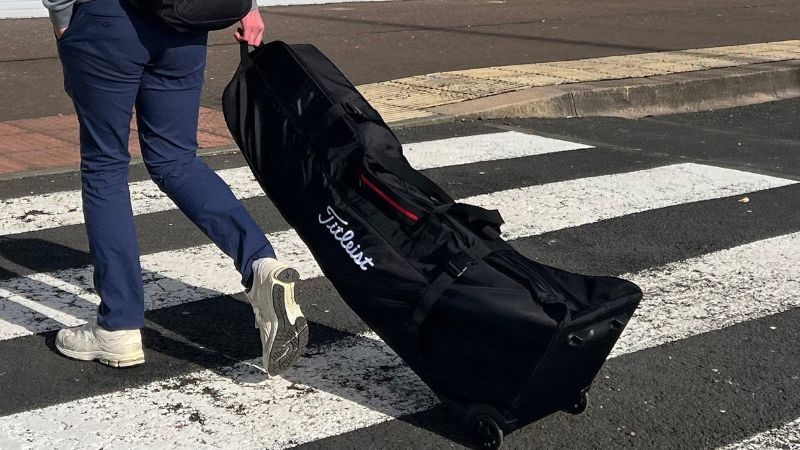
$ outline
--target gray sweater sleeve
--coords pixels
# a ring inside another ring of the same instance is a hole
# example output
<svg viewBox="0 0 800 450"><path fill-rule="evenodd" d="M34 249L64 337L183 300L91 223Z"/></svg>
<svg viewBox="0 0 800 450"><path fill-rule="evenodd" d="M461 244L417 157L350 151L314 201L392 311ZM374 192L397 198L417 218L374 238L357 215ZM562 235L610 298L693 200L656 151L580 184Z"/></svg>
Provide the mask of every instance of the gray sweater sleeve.
<svg viewBox="0 0 800 450"><path fill-rule="evenodd" d="M59 28L67 27L70 21L75 0L42 0L43 5L49 10L50 17L54 27ZM257 0L252 0L251 10L259 9L258 8Z"/></svg>
<svg viewBox="0 0 800 450"><path fill-rule="evenodd" d="M54 27L59 28L67 27L70 21L75 0L42 0L43 5L49 10L49 15Z"/></svg>

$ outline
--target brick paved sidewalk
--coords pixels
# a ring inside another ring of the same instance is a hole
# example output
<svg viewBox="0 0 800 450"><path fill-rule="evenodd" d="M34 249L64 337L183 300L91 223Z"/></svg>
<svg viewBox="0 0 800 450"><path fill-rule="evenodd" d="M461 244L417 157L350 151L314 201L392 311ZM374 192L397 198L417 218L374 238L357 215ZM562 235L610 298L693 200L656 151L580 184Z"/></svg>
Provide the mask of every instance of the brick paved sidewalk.
<svg viewBox="0 0 800 450"><path fill-rule="evenodd" d="M79 148L79 133L77 117L73 114L0 122L0 176L9 174L57 169L73 169L78 167L80 159ZM201 108L198 141L200 149L209 149L230 147L234 145L221 112L207 108ZM131 137L129 143L129 150L133 158L141 156L134 117L131 126Z"/></svg>

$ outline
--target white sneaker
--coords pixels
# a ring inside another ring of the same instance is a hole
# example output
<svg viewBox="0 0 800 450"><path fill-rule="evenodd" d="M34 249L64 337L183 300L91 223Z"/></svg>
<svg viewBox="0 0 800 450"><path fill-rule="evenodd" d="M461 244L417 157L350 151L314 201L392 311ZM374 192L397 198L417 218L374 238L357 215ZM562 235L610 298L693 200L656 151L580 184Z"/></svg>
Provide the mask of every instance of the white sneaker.
<svg viewBox="0 0 800 450"><path fill-rule="evenodd" d="M102 363L114 367L127 367L145 363L140 330L129 330L109 331L104 329L95 323L88 323L84 325L60 330L56 337L55 345L57 350L68 357L85 361L98 360Z"/></svg>
<svg viewBox="0 0 800 450"><path fill-rule="evenodd" d="M306 320L295 300L294 288L295 282L299 280L299 272L272 258L262 258L253 263L253 284L246 294L255 314L255 325L260 331L262 346L264 368L271 377L282 372L296 361L303 352L308 341L309 332Z"/></svg>

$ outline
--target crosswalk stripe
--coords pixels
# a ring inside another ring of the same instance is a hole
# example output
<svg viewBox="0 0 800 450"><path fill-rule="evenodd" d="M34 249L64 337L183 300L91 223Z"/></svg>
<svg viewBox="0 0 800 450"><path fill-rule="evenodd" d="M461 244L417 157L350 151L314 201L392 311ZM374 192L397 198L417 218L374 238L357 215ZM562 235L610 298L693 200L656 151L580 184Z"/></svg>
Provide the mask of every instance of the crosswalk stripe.
<svg viewBox="0 0 800 450"><path fill-rule="evenodd" d="M800 418L798 418L780 427L757 434L745 440L719 448L718 450L778 450L795 449L800 448Z"/></svg>
<svg viewBox="0 0 800 450"><path fill-rule="evenodd" d="M792 233L723 250L631 274L621 276L643 287L644 299L628 326L624 337L612 351L612 355L632 352L689 336L722 328L741 322L800 307L800 298L796 295L800 287L800 269L792 261L800 261L800 233Z"/></svg>
<svg viewBox="0 0 800 450"><path fill-rule="evenodd" d="M508 239L515 239L657 208L745 193L788 185L794 181L711 166L692 164L679 164L638 171L520 188L464 199L468 203L499 208L506 219L504 235ZM145 290L145 306L149 310L240 292L242 288L239 275L231 267L230 260L211 244L145 255L141 258ZM36 300L66 314L85 320L95 315L95 301L76 301L75 288L82 289L79 295L89 295L91 272L89 266L54 272L52 277L75 285L66 290L43 283L33 275L0 281L0 289ZM306 279L322 276L322 272L309 251L293 230L270 234L271 240L279 256L296 267ZM27 330L26 334L34 334L54 329L54 322L41 320L40 316L34 315L22 304L5 302L2 319L19 326L7 329L0 328L0 341L20 337L19 325Z"/></svg>
<svg viewBox="0 0 800 450"><path fill-rule="evenodd" d="M420 170L485 161L507 159L591 148L586 145L517 132L509 132L451 138L404 145L405 155L414 167ZM0 218L0 235L9 235L82 223L81 194L79 190L65 191L0 200L0 209L4 212ZM130 192L134 214L139 215L177 209L171 200L162 193L151 180L130 183ZM219 170L218 175L229 185L238 198L259 197L265 195L247 167Z"/></svg>
<svg viewBox="0 0 800 450"><path fill-rule="evenodd" d="M648 210L684 203L706 200L784 186L796 183L795 181L699 164L678 164L633 172L572 180L493 193L467 198L464 202L488 208L499 208L507 224L503 227L504 237L511 238L542 233Z"/></svg>
<svg viewBox="0 0 800 450"><path fill-rule="evenodd" d="M144 386L7 416L0 420L0 433L10 447L31 440L41 446L106 445L113 439L116 445L187 447L253 447L283 448L369 426L431 407L436 403L434 396L386 345L368 336L353 336L313 349L280 379L265 380L256 360L246 361L216 371L206 370L151 383ZM621 338L612 357L646 349L799 306L800 270L793 262L800 256L800 232L748 244L629 275L646 291L643 303Z"/></svg>
<svg viewBox="0 0 800 450"><path fill-rule="evenodd" d="M31 331L26 327L7 321L3 319L7 306L11 305L11 303L5 301L6 297L5 296L3 302L0 302L0 327L5 335L16 337L30 335ZM28 314L35 315L37 311L26 309L14 308L12 315L17 321L21 314L27 311ZM48 321L53 319L44 318L39 314L36 319L41 320ZM61 325L53 324L50 326L45 329L54 329ZM6 293L5 295L11 296L14 294ZM17 306L15 302L13 306Z"/></svg>
<svg viewBox="0 0 800 450"><path fill-rule="evenodd" d="M83 324L86 321L79 319L60 308L55 308L48 306L44 303L25 297L21 295L4 289L0 289L0 297L5 305L2 311L5 314L12 310L13 305L21 306L15 310L25 313L28 320L38 321L43 316L51 320L48 321L51 327L54 323L58 326L74 326ZM15 318L15 322L20 323L25 323ZM7 317L11 317L10 313Z"/></svg>

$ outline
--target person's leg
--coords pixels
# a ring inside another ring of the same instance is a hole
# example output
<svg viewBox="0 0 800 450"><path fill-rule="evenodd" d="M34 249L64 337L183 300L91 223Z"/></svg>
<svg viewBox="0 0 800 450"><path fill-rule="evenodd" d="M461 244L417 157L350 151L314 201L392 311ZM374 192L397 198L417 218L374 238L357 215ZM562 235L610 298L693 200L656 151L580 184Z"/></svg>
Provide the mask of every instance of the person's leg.
<svg viewBox="0 0 800 450"><path fill-rule="evenodd" d="M140 45L131 22L117 0L97 0L78 6L72 25L58 44L69 92L73 100L80 124L81 172L83 207L91 257L94 265L94 285L101 300L97 320L98 324L107 330L131 330L143 327L144 312L143 293L139 254L127 180L130 156L128 150L129 125L147 51Z"/></svg>
<svg viewBox="0 0 800 450"><path fill-rule="evenodd" d="M155 38L148 45L154 57L145 71L136 104L138 125L145 163L154 181L202 231L228 255L232 257L247 289L247 297L254 311L256 326L260 330L264 367L268 374L275 375L289 367L302 353L308 340L308 324L295 300L294 287L299 277L297 271L278 261L262 230L220 177L196 156L198 117L206 54L206 34L177 34L162 31L161 36L155 32L147 34Z"/></svg>
<svg viewBox="0 0 800 450"><path fill-rule="evenodd" d="M143 66L147 61L147 52L139 43L136 31L118 0L96 0L77 6L67 33L59 40L58 45L64 71L65 87L73 101L80 125L82 199L85 223L94 270L94 285L101 299L96 322L59 330L54 347L64 355L81 360L97 360L110 366L123 367L144 363L140 329L144 321L143 292L139 254L127 180L129 159L128 146L129 128L133 105L138 91Z"/></svg>
<svg viewBox="0 0 800 450"><path fill-rule="evenodd" d="M160 37L155 30L147 41L153 55L152 63L145 70L136 104L138 128L144 161L153 180L175 203L183 213L205 233L221 250L233 259L236 267L242 275L243 284L247 285L252 275L252 262L260 258L276 256L261 228L231 191L227 184L197 156L197 132L201 90L204 80L204 70L206 58L206 34L180 34L162 30Z"/></svg>

